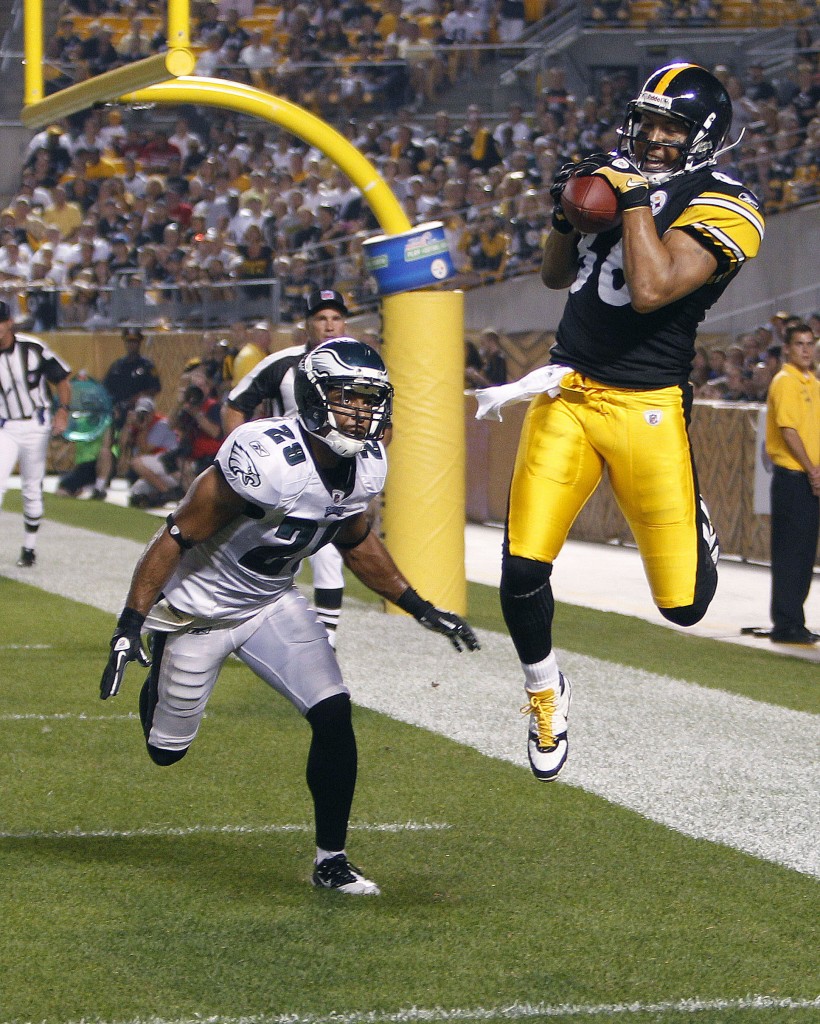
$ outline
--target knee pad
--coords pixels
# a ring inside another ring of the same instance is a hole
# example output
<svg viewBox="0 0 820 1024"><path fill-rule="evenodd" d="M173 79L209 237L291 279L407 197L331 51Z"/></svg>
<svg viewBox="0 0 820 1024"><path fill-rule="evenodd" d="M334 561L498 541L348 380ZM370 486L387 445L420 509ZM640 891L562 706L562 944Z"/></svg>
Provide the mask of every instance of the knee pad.
<svg viewBox="0 0 820 1024"><path fill-rule="evenodd" d="M520 661L525 664L535 664L547 657L552 648L551 626L554 613L554 602L550 582L552 564L510 555L505 546L499 594L503 616Z"/></svg>
<svg viewBox="0 0 820 1024"><path fill-rule="evenodd" d="M501 588L510 598L527 598L532 596L547 585L552 571L552 564L518 556L513 556L505 549L502 561Z"/></svg>
<svg viewBox="0 0 820 1024"><path fill-rule="evenodd" d="M187 753L189 748L185 748L181 750L167 750L156 747L147 742L147 751L152 761L156 764L163 767L172 765L182 759Z"/></svg>

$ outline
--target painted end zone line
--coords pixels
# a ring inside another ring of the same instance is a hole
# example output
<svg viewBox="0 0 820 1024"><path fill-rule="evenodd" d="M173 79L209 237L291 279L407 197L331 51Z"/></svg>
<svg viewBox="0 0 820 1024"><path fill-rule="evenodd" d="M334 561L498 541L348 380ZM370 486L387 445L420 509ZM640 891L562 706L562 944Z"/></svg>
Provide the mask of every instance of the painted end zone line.
<svg viewBox="0 0 820 1024"><path fill-rule="evenodd" d="M435 1024L439 1022L513 1020L536 1018L609 1017L648 1014L657 1015L709 1012L783 1009L788 1011L820 1008L820 997L809 999L755 995L736 999L703 999L693 998L655 1003L583 1004L514 1004L508 1007L463 1009L425 1008L416 1007L390 1014L373 1011L335 1013L325 1016L287 1014L246 1016L234 1018L221 1015L167 1020L155 1016L116 1022L116 1024L418 1024ZM89 1024L85 1020L71 1024ZM106 1024L96 1020L93 1024Z"/></svg>
<svg viewBox="0 0 820 1024"><path fill-rule="evenodd" d="M226 825L218 826L196 825L184 827L142 828L131 830L99 830L87 831L77 828L64 831L33 830L28 832L0 832L0 839L23 840L37 839L108 838L177 837L204 834L236 834L245 835L313 832L313 824L286 824L282 825ZM422 823L410 821L403 823L376 823L350 824L349 829L355 831L391 833L408 832L439 831L451 829L452 825L445 823Z"/></svg>

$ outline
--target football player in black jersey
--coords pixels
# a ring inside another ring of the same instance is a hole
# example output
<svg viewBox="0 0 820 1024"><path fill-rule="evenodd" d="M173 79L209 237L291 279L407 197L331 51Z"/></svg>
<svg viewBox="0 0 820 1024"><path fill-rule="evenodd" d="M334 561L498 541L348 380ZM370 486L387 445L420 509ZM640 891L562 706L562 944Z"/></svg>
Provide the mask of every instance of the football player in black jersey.
<svg viewBox="0 0 820 1024"><path fill-rule="evenodd" d="M500 593L503 613L524 671L530 721L528 751L533 774L544 782L556 778L566 760L570 684L560 671L552 647L553 597L550 582L551 568L578 513L600 482L605 466L618 502L638 544L655 604L668 620L687 626L702 619L717 587L717 542L698 489L688 431L692 394L688 381L698 324L746 260L756 256L765 230L758 199L742 184L715 169L733 116L730 98L717 78L697 65L678 63L656 70L627 109L618 150L561 167L550 190L554 200L553 227L545 243L541 276L548 289L570 288L550 361L564 373L555 394L541 394L532 401L523 427L510 494ZM581 235L568 222L561 208L562 189L571 174L597 174L607 179L617 194L622 224L598 235Z"/></svg>

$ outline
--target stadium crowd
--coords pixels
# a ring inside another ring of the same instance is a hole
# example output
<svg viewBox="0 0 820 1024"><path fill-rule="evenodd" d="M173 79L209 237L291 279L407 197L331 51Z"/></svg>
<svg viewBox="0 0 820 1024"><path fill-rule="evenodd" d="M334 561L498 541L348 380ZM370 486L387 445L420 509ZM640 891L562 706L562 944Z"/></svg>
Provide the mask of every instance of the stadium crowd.
<svg viewBox="0 0 820 1024"><path fill-rule="evenodd" d="M111 106L73 116L36 134L30 141L18 193L0 215L0 294L39 331L70 324L92 329L117 323L111 304L125 288L138 290L156 308L201 309L203 302L244 304L268 296L271 282L279 284L281 321L299 322L305 296L313 287L338 287L356 310L375 303L374 285L365 268L362 242L379 227L358 190L320 153L279 129L211 110L190 106L171 125ZM530 101L510 104L505 116L490 118L474 103L463 114L419 111L460 75L472 74L483 54L458 42L512 38L510 26L502 26L503 3L384 0L379 4L284 0L273 21L276 32L263 41L252 17L253 0L192 5L199 56L196 73L238 78L286 95L325 117L376 165L414 224L442 220L457 274L453 285L468 288L538 268L549 221L549 186L559 165L614 146L621 117L635 86L627 71L599 77L588 96L572 95L559 65L547 69ZM795 65L782 80L771 81L760 66L713 69L734 99L733 148L721 157L720 169L753 187L769 215L818 197L819 89L817 47L803 26L794 37ZM164 47L161 5L151 0L74 0L65 4L47 56L57 70L81 67L88 76ZM115 44L105 20L107 14L122 15L128 26ZM409 37L414 37L433 63L420 75ZM453 27L459 18L475 26L475 35ZM390 85L401 67L401 89ZM85 18L85 39L76 29Z"/></svg>

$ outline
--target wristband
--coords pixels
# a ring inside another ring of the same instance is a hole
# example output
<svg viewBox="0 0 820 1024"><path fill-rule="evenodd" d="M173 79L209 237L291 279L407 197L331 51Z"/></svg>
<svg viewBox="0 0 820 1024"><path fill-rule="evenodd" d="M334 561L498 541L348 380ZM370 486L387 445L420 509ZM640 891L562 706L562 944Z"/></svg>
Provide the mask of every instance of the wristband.
<svg viewBox="0 0 820 1024"><path fill-rule="evenodd" d="M134 609L126 606L121 613L117 622L117 630L128 634L139 633L145 621L146 616L140 613Z"/></svg>
<svg viewBox="0 0 820 1024"><path fill-rule="evenodd" d="M575 229L561 209L557 204L553 209L551 225L554 230L564 235L572 233Z"/></svg>
<svg viewBox="0 0 820 1024"><path fill-rule="evenodd" d="M431 603L423 599L412 587L408 587L395 602L398 607L418 620L424 616L433 606Z"/></svg>

